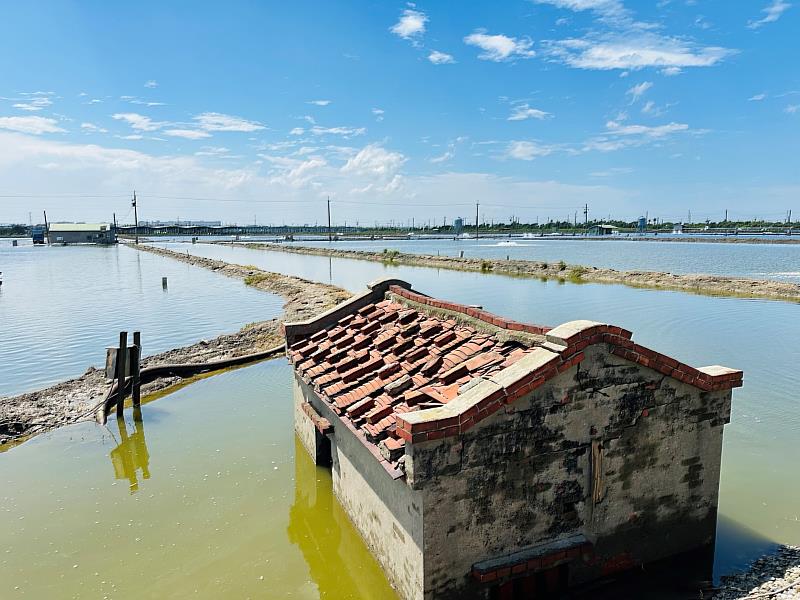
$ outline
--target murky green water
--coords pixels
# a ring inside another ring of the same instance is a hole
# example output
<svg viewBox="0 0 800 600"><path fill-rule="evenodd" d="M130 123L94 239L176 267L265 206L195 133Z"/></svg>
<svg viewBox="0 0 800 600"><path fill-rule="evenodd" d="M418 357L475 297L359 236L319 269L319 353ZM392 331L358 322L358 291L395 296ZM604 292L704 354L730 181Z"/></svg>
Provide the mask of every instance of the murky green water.
<svg viewBox="0 0 800 600"><path fill-rule="evenodd" d="M0 240L0 270L3 274L3 283L0 287L0 397L41 388L81 374L91 365L100 366L104 363L106 346L117 345L119 330L141 330L145 356L238 330L245 323L269 319L279 315L283 301L280 297L248 288L242 281L220 276L207 270L123 246L104 247L88 246L12 246L10 240ZM162 277L167 277L167 289L162 288Z"/></svg>
<svg viewBox="0 0 800 600"><path fill-rule="evenodd" d="M296 440L293 432L290 367L280 359L206 379L142 407L143 422L136 423L128 410L124 431L112 419L108 429L88 422L43 435L0 455L0 598L341 598L390 599L395 597L379 568L331 494L330 471L317 468Z"/></svg>
<svg viewBox="0 0 800 600"><path fill-rule="evenodd" d="M800 479L792 474L797 473L796 449L800 436L800 306L785 302L704 297L685 293L633 289L617 285L559 283L455 271L396 266L353 260L297 255L223 246L198 245L191 247L191 253L329 282L360 293L372 279L390 276L404 279L423 292L468 304L482 304L487 310L523 321L552 325L575 319L588 319L614 323L632 330L635 340L695 366L718 364L745 369L745 387L734 391L732 421L725 429L720 496L721 524L718 539L718 573L748 563L771 542L800 544ZM175 245L185 251L187 245Z"/></svg>

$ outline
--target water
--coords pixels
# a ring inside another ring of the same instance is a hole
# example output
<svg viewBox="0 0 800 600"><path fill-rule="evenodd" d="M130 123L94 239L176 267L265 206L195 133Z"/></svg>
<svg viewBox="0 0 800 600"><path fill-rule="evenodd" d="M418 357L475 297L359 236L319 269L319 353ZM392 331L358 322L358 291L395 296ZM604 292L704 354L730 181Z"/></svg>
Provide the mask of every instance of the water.
<svg viewBox="0 0 800 600"><path fill-rule="evenodd" d="M13 248L10 240L0 240L0 267L4 282L0 289L0 397L36 389L82 374L90 365L101 366L105 359L105 347L117 344L119 330L141 330L145 356L239 329L245 323L264 320L279 316L282 304L281 298L249 288L240 281L221 276L210 271L122 246L106 247L82 246L59 247L33 246L25 239L25 245ZM163 291L161 279L168 276L168 289Z"/></svg>
<svg viewBox="0 0 800 600"><path fill-rule="evenodd" d="M649 242L620 239L586 240L541 239L504 239L431 240L390 240L322 242L297 242L305 246L328 247L382 252L386 248L409 253L456 256L463 250L465 257L500 259L507 258L533 260L555 263L563 259L566 263L626 270L637 270L679 273L702 273L772 279L800 283L800 244L751 244L692 242Z"/></svg>
<svg viewBox="0 0 800 600"><path fill-rule="evenodd" d="M576 319L590 319L619 325L634 331L634 340L695 366L720 364L745 370L745 387L734 391L732 421L725 429L720 497L721 523L718 541L718 569L745 565L772 542L800 544L800 489L795 452L800 426L800 403L798 399L800 352L800 308L794 304L775 301L706 297L677 292L642 290L616 285L558 283L485 274L388 265L372 262L298 255L225 246L197 245L190 248L191 253L332 283L355 292L363 292L368 281L389 276L405 279L422 292L468 304L482 304L487 310L519 320L550 325ZM186 245L174 245L185 250Z"/></svg>
<svg viewBox="0 0 800 600"><path fill-rule="evenodd" d="M317 468L295 438L292 422L291 370L284 360L268 362L203 380L142 408L143 422L135 424L129 412L124 435L112 421L107 429L90 422L44 434L0 456L0 598L264 598L391 599L395 596L378 566L332 495L330 470Z"/></svg>

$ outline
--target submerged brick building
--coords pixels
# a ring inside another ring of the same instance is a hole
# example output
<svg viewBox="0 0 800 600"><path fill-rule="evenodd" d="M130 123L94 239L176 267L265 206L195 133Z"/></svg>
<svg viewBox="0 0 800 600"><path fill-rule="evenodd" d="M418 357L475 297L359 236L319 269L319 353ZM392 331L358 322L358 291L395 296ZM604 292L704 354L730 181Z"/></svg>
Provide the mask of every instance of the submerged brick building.
<svg viewBox="0 0 800 600"><path fill-rule="evenodd" d="M633 342L629 331L610 325L586 321L568 322L552 329L507 320L481 310L424 296L399 279L371 283L369 290L311 321L285 325L288 356L295 367L295 429L316 462L332 466L334 493L402 598L520 598L573 585L706 545L714 540L723 427L729 420L732 388L742 385L742 372L717 366L696 369Z"/></svg>

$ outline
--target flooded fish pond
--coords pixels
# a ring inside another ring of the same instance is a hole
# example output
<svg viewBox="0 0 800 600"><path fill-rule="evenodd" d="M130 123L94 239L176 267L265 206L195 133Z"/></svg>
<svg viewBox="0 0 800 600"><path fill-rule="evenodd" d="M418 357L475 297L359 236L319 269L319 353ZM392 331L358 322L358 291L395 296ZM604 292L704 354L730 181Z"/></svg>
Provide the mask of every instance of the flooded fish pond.
<svg viewBox="0 0 800 600"><path fill-rule="evenodd" d="M145 356L238 330L244 324L279 316L283 302L280 297L254 290L233 279L162 257L137 251L122 245L110 247L86 246L12 246L8 240L0 240L0 267L4 281L0 289L0 396L17 394L41 388L81 374L91 365L103 365L106 346L115 345L120 330L141 330ZM162 277L168 278L166 288L162 284Z"/></svg>
<svg viewBox="0 0 800 600"><path fill-rule="evenodd" d="M292 421L291 370L284 360L275 360L202 380L157 401L143 405L141 422L128 410L123 430L112 418L107 429L89 422L54 431L0 454L0 598L269 598L390 599L395 597L378 566L332 496L329 470L317 468L295 439Z"/></svg>
<svg viewBox="0 0 800 600"><path fill-rule="evenodd" d="M0 454L0 598L199 597L394 598L383 574L331 494L330 472L316 468L295 440L292 421L291 368L281 359L209 377L143 406L141 421L128 412L125 430L112 421L107 429L89 422L54 431ZM419 291L470 304L520 320L553 325L580 317L611 322L633 330L635 340L695 365L719 363L745 369L745 387L734 391L732 420L725 433L715 565L716 576L741 568L776 544L800 542L800 488L793 451L800 422L795 365L800 361L800 321L795 304L706 297L595 284L580 285L225 247L178 244L179 250L332 283L360 293L368 281L389 275L410 281ZM181 265L189 282L226 278ZM234 281L238 292L260 294Z"/></svg>

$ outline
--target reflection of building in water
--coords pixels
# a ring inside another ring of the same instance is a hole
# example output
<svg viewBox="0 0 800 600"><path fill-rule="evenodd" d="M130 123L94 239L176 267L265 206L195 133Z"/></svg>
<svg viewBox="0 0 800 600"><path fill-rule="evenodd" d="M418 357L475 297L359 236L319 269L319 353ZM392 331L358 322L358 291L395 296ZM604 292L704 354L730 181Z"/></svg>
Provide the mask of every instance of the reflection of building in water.
<svg viewBox="0 0 800 600"><path fill-rule="evenodd" d="M295 500L290 509L287 532L290 542L298 546L309 569L311 576L324 598L325 590L357 590L356 596L390 598L396 597L376 563L372 569L364 569L364 562L370 560L369 553L339 504L333 500L330 471L315 465L295 436Z"/></svg>
<svg viewBox="0 0 800 600"><path fill-rule="evenodd" d="M138 489L139 484L137 475L137 471L141 469L143 479L150 479L149 464L149 454L146 443L142 418L140 409L134 409L134 432L129 435L125 421L121 419L117 420L121 437L118 446L111 451L110 456L114 469L116 479L125 479L129 481L131 493L135 493Z"/></svg>

